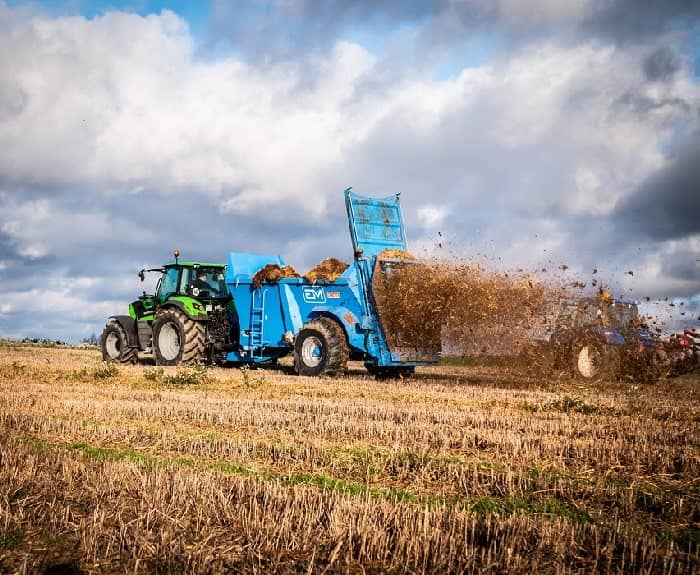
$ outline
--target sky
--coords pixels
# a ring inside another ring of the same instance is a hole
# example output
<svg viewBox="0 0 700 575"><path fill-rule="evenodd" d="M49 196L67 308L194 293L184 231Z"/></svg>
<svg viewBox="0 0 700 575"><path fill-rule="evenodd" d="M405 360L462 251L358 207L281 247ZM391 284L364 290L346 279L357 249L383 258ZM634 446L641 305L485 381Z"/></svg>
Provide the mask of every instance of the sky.
<svg viewBox="0 0 700 575"><path fill-rule="evenodd" d="M417 255L480 258L501 269L568 266L570 278L588 280L594 268L614 293L652 302L677 325L699 326L700 307L700 2L681 0L436 0L432 2L371 0L173 1L0 1L0 337L43 337L75 342L100 332L108 316L127 312L127 304L152 285L139 283L136 271L170 261L174 247L187 259L225 262L228 251L277 253L302 273L326 257L352 258L342 193L350 185L360 195L385 196L400 192L410 250Z"/></svg>

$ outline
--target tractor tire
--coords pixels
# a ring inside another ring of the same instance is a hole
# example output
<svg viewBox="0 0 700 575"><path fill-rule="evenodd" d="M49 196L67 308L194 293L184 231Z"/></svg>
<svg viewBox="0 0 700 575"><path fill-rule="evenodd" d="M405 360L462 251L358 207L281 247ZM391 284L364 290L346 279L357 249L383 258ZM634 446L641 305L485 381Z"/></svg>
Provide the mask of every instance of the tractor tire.
<svg viewBox="0 0 700 575"><path fill-rule="evenodd" d="M156 364L162 366L186 365L205 361L205 326L203 322L192 320L178 308L168 308L158 312L153 323L153 347Z"/></svg>
<svg viewBox="0 0 700 575"><path fill-rule="evenodd" d="M574 343L573 348L573 363L572 367L574 375L576 378L588 381L598 381L615 378L620 374L620 356L619 351L612 346L603 344L594 340L583 340Z"/></svg>
<svg viewBox="0 0 700 575"><path fill-rule="evenodd" d="M346 371L349 354L349 347L342 327L332 320L328 318L321 317L307 322L302 328L296 338L294 349L294 366L297 373L304 376L332 376Z"/></svg>
<svg viewBox="0 0 700 575"><path fill-rule="evenodd" d="M632 356L628 362L626 372L637 382L644 384L653 384L658 382L662 378L674 376L674 366L667 352L661 349L655 349L655 350Z"/></svg>
<svg viewBox="0 0 700 575"><path fill-rule="evenodd" d="M136 364L138 357L137 352L137 348L129 346L127 334L122 325L116 321L112 321L105 326L100 338L102 355L104 361L112 361L124 364Z"/></svg>

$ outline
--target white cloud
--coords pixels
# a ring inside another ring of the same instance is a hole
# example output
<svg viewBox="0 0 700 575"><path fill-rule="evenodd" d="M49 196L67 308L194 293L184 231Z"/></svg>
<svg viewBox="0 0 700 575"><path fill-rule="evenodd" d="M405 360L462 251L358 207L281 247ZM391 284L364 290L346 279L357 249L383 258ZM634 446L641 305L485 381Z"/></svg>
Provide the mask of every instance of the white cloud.
<svg viewBox="0 0 700 575"><path fill-rule="evenodd" d="M444 206L426 204L417 209L417 216L425 228L434 228L442 224L447 214L447 208Z"/></svg>
<svg viewBox="0 0 700 575"><path fill-rule="evenodd" d="M52 289L34 289L23 292L11 292L4 295L8 303L3 304L5 314L19 310L32 310L33 312L51 315L63 316L64 321L69 317L72 321L79 320L105 318L112 313L114 309L118 309L118 302L91 302L90 306L85 306L85 299L81 297L79 293L72 292L71 288L56 288Z"/></svg>
<svg viewBox="0 0 700 575"><path fill-rule="evenodd" d="M18 254L22 256L26 257L32 260L38 259L44 257L49 253L48 249L45 245L39 244L30 244L22 246L18 249Z"/></svg>
<svg viewBox="0 0 700 575"><path fill-rule="evenodd" d="M51 254L69 255L78 249L87 245L104 245L109 249L117 237L125 250L130 243L130 238L137 238L143 242L156 239L153 231L138 229L132 222L98 210L84 207L70 208L61 204L60 199L24 200L20 197L3 201L0 197L0 230L16 243L17 254L32 259L39 259ZM115 228L120 232L115 236Z"/></svg>
<svg viewBox="0 0 700 575"><path fill-rule="evenodd" d="M0 122L0 171L12 180L90 185L137 195L147 188L165 194L196 192L217 202L224 212L248 213L257 207L294 201L314 217L325 211L331 183L345 178L346 160L365 150L387 121L400 121L412 147L428 141L444 147L446 122L463 122L467 140L480 145L490 154L521 152L524 165L536 146L561 146L566 153L564 168L572 175L565 189L552 190L544 173L531 183L543 193L572 197L563 203L575 212L599 213L602 199L607 206L662 162L659 145L683 114L672 106L657 106L647 117L612 109L627 94L644 88L639 54L594 44L567 46L544 42L523 49L506 60L466 70L455 78L443 82L408 76L391 85L382 85L374 57L360 46L340 41L326 57L317 57L306 71L290 63L256 68L231 56L211 60L198 58L186 24L170 12L145 17L113 12L92 20L69 18L20 20L9 33L0 34L0 50L14 57L3 62L0 91L16 104L5 105L5 121ZM697 97L697 85L685 73L672 86L647 88L654 101ZM557 3L537 3L539 13L557 13ZM509 3L506 11L531 10L530 3ZM481 167L468 157L465 165L475 172Z"/></svg>
<svg viewBox="0 0 700 575"><path fill-rule="evenodd" d="M238 205L246 206L295 198L316 214L323 210L323 203L306 200L304 192L315 186L318 170L341 159L342 145L356 130L345 122L344 108L352 97L354 84L372 67L372 57L360 47L340 42L329 55L314 64L316 78L311 88L303 84L300 71L289 65L257 70L231 57L213 61L196 59L186 25L170 12L144 18L114 12L90 21L81 18L39 19L17 24L12 34L0 35L0 50L14 56L3 66L0 93L21 94L26 104L0 124L0 143L6 151L0 159L0 171L19 181L31 179L46 183L122 184L133 194L144 188L158 189L165 194L194 189L203 194L232 200Z"/></svg>

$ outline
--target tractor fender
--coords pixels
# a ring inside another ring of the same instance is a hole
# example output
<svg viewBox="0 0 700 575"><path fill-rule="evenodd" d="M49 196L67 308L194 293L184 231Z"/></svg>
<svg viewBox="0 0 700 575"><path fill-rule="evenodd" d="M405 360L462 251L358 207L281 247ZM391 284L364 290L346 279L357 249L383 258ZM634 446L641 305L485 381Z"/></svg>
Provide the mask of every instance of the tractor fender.
<svg viewBox="0 0 700 575"><path fill-rule="evenodd" d="M181 301L171 299L157 309L166 309L170 307L175 307L182 311L188 318L194 321L205 321L209 318L205 311L203 314L192 314L188 311L186 307Z"/></svg>
<svg viewBox="0 0 700 575"><path fill-rule="evenodd" d="M139 348L136 320L128 315L118 315L116 316L110 316L108 321L119 323L126 333L129 346Z"/></svg>
<svg viewBox="0 0 700 575"><path fill-rule="evenodd" d="M595 327L590 332L596 336L605 343L611 345L625 345L626 341L623 335L616 330L611 328L601 327Z"/></svg>

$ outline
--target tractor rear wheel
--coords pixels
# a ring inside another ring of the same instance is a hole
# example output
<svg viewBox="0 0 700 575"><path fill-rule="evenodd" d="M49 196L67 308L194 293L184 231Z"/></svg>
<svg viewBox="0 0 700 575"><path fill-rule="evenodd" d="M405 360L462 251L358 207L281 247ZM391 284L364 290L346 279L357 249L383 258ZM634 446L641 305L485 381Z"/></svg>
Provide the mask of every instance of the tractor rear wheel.
<svg viewBox="0 0 700 575"><path fill-rule="evenodd" d="M294 364L296 372L300 375L309 376L331 376L345 372L349 355L349 350L344 331L336 322L328 318L321 317L305 324L296 337L294 349Z"/></svg>
<svg viewBox="0 0 700 575"><path fill-rule="evenodd" d="M153 324L153 348L157 365L169 366L201 362L205 359L204 346L205 327L203 322L192 320L178 308L168 308L158 312Z"/></svg>
<svg viewBox="0 0 700 575"><path fill-rule="evenodd" d="M573 345L573 371L575 376L582 379L592 381L598 381L615 377L619 374L620 358L618 350L612 346L604 345L599 342L591 340L582 340Z"/></svg>
<svg viewBox="0 0 700 575"><path fill-rule="evenodd" d="M102 356L104 361L113 361L125 364L130 363L136 363L137 359L137 348L129 346L127 334L121 324L116 321L112 321L105 326L101 336L101 346Z"/></svg>

